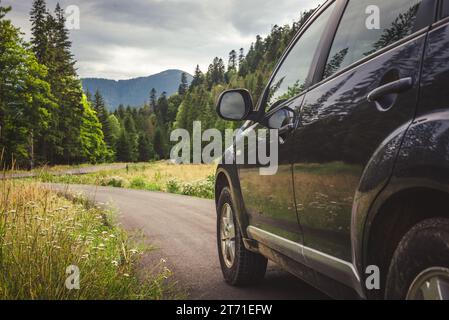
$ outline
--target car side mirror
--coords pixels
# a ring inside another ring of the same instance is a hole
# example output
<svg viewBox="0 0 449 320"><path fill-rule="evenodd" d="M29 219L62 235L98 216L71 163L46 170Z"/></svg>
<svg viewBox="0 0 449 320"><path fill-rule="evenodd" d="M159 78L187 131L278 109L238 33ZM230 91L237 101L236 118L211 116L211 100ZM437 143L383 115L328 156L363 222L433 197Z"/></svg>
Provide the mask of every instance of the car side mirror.
<svg viewBox="0 0 449 320"><path fill-rule="evenodd" d="M243 89L234 89L232 90L228 90L222 93L219 98L217 105L217 112L220 117L225 120L230 121L235 121L248 120L248 117L252 114L253 110L253 104L252 99L250 94L247 90Z"/></svg>
<svg viewBox="0 0 449 320"><path fill-rule="evenodd" d="M279 134L283 135L292 131L295 129L295 125L297 118L295 111L293 109L286 107L273 112L267 116L263 123L267 128L272 129L279 130Z"/></svg>

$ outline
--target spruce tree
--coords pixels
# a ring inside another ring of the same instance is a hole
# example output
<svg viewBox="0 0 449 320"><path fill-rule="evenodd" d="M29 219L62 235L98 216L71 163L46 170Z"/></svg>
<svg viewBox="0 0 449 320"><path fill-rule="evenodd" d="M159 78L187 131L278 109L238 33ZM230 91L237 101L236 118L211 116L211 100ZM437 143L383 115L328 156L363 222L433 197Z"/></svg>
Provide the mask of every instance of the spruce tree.
<svg viewBox="0 0 449 320"><path fill-rule="evenodd" d="M117 142L116 159L120 162L132 162L133 154L132 146L131 145L129 136L126 132L125 130L122 130Z"/></svg>
<svg viewBox="0 0 449 320"><path fill-rule="evenodd" d="M137 161L138 155L138 136L134 120L131 113L128 113L124 120L124 130L126 133L127 146L128 150L128 156L127 154L128 160L126 161L130 161L133 162Z"/></svg>
<svg viewBox="0 0 449 320"><path fill-rule="evenodd" d="M163 139L162 134L160 128L157 128L153 139L153 145L154 151L156 155L156 159L158 160L165 159L165 155L163 143Z"/></svg>
<svg viewBox="0 0 449 320"><path fill-rule="evenodd" d="M48 34L49 30L47 20L48 13L46 5L45 0L34 0L30 14L31 28L32 35L31 40L32 47L38 61L42 64L46 64L48 61L48 49L49 45L48 40Z"/></svg>
<svg viewBox="0 0 449 320"><path fill-rule="evenodd" d="M110 147L113 147L114 142L112 141L114 140L111 135L111 133L109 121L109 113L106 106L104 99L99 90L96 90L93 100L92 105L93 103L93 107L97 114L97 116L102 126L103 131L106 144Z"/></svg>
<svg viewBox="0 0 449 320"><path fill-rule="evenodd" d="M196 67L194 76L190 86L191 88L202 85L204 78L204 76L198 64Z"/></svg>
<svg viewBox="0 0 449 320"><path fill-rule="evenodd" d="M229 53L228 70L229 71L235 71L237 67L237 54L235 50L233 50Z"/></svg>
<svg viewBox="0 0 449 320"><path fill-rule="evenodd" d="M149 138L145 134L141 134L139 137L138 146L139 155L138 157L138 161L142 162L146 162L152 159L153 159L154 155L153 145L151 143Z"/></svg>
<svg viewBox="0 0 449 320"><path fill-rule="evenodd" d="M181 96L183 96L187 91L189 86L188 84L187 75L184 71L181 76L181 82L178 90L178 94Z"/></svg>
<svg viewBox="0 0 449 320"><path fill-rule="evenodd" d="M83 95L81 84L76 73L75 66L75 61L71 52L71 43L69 39L69 33L65 26L65 20L64 13L61 7L57 5L55 11L55 16L48 15L47 23L50 30L49 44L48 49L51 54L52 61L46 66L49 68L49 81L59 106L59 111L56 119L58 136L56 152L56 162L67 163L79 162L79 151L82 146L82 142L80 136L81 125L83 124L84 108L82 103Z"/></svg>
<svg viewBox="0 0 449 320"><path fill-rule="evenodd" d="M157 100L157 92L155 88L152 88L150 92L150 106L153 113L156 108Z"/></svg>

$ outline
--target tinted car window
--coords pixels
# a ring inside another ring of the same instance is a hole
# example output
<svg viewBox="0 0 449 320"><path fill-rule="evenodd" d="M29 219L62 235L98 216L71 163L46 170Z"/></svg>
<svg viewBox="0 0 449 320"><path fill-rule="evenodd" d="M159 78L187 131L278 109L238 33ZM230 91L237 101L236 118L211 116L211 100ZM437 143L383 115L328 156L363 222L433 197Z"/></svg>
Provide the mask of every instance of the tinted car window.
<svg viewBox="0 0 449 320"><path fill-rule="evenodd" d="M448 17L449 15L449 1L445 0L444 2L443 0L442 7L442 17Z"/></svg>
<svg viewBox="0 0 449 320"><path fill-rule="evenodd" d="M304 89L312 61L322 35L336 3L333 3L316 19L300 38L291 50L274 77L269 88L266 105L266 109L270 109L283 102L300 94Z"/></svg>
<svg viewBox="0 0 449 320"><path fill-rule="evenodd" d="M417 14L421 0L350 0L337 30L326 66L324 76L325 78L330 76L339 70L346 67L355 62L413 33Z"/></svg>

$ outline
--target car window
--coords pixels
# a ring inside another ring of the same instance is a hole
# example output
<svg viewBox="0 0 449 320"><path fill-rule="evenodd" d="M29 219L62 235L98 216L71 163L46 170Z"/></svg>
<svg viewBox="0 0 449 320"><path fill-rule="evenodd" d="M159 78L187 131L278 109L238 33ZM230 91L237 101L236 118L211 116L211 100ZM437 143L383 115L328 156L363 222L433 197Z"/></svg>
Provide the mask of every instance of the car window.
<svg viewBox="0 0 449 320"><path fill-rule="evenodd" d="M314 55L322 35L329 20L335 5L335 1L317 18L303 34L291 50L276 73L268 89L267 99L265 105L266 110L271 109L275 106L285 101L298 95L304 90L307 78Z"/></svg>
<svg viewBox="0 0 449 320"><path fill-rule="evenodd" d="M442 18L447 17L449 16L449 1L445 0L444 2L443 0L442 7Z"/></svg>
<svg viewBox="0 0 449 320"><path fill-rule="evenodd" d="M391 44L400 40L414 32L414 29L417 13L422 0L352 0L348 3L336 33L326 65L324 75L325 79L340 70L365 57Z"/></svg>

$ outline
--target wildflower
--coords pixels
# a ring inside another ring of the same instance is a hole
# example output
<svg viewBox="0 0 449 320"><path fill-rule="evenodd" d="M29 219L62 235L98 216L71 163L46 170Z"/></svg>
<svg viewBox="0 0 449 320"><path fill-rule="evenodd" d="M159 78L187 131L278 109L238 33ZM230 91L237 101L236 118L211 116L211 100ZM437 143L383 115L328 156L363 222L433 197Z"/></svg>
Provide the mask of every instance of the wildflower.
<svg viewBox="0 0 449 320"><path fill-rule="evenodd" d="M112 264L117 267L118 267L119 263L118 262L114 260L113 262L112 260Z"/></svg>

